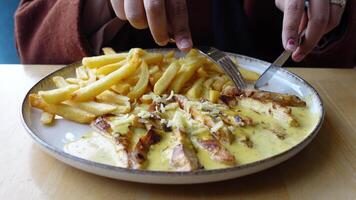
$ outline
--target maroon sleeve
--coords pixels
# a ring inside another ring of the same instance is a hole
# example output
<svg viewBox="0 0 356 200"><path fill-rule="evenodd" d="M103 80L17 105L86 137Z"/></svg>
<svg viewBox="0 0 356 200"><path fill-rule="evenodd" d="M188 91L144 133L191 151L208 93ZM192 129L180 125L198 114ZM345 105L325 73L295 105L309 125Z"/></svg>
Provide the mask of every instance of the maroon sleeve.
<svg viewBox="0 0 356 200"><path fill-rule="evenodd" d="M80 60L82 57L97 54L103 45L108 45L110 41L118 32L118 30L125 24L113 15L109 0L22 0L15 14L15 34L17 49L22 63L31 64L68 64Z"/></svg>

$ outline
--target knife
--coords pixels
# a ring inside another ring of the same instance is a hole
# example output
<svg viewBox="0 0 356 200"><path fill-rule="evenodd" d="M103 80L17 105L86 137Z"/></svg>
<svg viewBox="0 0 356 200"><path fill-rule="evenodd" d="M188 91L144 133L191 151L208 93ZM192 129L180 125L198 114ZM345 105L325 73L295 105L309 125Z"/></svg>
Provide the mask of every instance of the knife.
<svg viewBox="0 0 356 200"><path fill-rule="evenodd" d="M268 85L268 82L281 67L288 59L291 56L292 52L290 51L285 50L267 69L259 78L256 82L254 86L255 89L259 89L263 87Z"/></svg>

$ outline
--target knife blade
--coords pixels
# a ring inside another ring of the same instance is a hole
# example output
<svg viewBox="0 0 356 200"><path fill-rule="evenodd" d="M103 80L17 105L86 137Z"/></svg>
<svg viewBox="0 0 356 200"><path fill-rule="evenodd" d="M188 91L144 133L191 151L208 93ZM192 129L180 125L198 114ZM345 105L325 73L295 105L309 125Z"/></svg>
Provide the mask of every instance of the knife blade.
<svg viewBox="0 0 356 200"><path fill-rule="evenodd" d="M269 80L274 76L274 75L288 59L291 56L292 52L290 51L285 50L267 69L259 78L254 85L255 89L258 89L263 87L267 85Z"/></svg>

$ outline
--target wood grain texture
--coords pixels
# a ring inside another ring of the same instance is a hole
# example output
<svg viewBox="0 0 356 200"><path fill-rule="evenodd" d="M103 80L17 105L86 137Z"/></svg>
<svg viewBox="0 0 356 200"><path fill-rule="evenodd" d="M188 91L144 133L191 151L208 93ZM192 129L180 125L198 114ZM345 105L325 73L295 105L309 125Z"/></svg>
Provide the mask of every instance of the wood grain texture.
<svg viewBox="0 0 356 200"><path fill-rule="evenodd" d="M42 152L27 134L20 121L20 105L25 94L36 81L61 66L40 66L0 65L0 120L2 124L0 128L0 199L145 199L151 200L170 199L275 199L356 199L356 69L315 69L295 68L289 69L300 75L314 86L318 91L323 99L326 110L326 116L324 124L319 134L310 145L293 158L271 169L252 175L228 181L208 184L173 186L141 184L114 180L97 176L75 169L60 162Z"/></svg>

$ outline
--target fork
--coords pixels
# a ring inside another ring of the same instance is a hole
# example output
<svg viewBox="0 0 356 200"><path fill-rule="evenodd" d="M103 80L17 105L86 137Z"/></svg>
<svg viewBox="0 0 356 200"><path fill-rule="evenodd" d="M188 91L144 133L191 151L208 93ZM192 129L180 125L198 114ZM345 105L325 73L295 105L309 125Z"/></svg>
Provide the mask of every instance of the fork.
<svg viewBox="0 0 356 200"><path fill-rule="evenodd" d="M228 76L232 79L236 86L240 89L244 89L248 88L239 70L237 65L233 62L227 54L213 47L199 47L200 52L204 55L210 58L219 66L223 69Z"/></svg>

